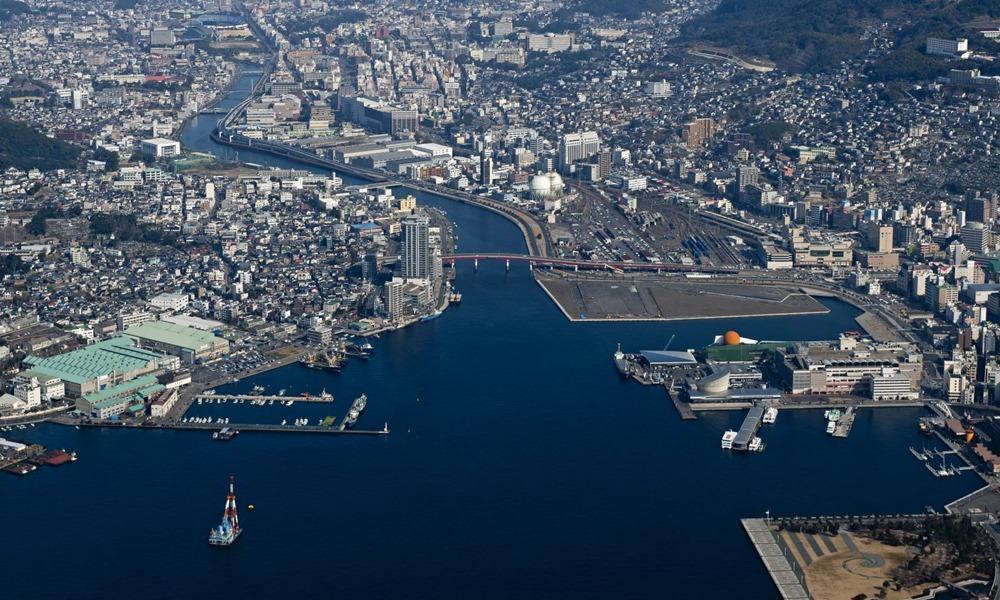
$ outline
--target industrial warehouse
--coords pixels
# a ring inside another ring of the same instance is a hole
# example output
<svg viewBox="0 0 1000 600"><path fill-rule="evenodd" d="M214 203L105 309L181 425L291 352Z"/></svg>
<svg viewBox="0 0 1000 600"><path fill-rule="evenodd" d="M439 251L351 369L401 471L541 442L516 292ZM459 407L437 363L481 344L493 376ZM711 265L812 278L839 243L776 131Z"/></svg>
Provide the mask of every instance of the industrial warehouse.
<svg viewBox="0 0 1000 600"><path fill-rule="evenodd" d="M189 327L163 321L151 321L127 328L125 335L138 341L141 347L162 352L180 357L182 363L186 365L207 361L229 354L229 341L214 334Z"/></svg>

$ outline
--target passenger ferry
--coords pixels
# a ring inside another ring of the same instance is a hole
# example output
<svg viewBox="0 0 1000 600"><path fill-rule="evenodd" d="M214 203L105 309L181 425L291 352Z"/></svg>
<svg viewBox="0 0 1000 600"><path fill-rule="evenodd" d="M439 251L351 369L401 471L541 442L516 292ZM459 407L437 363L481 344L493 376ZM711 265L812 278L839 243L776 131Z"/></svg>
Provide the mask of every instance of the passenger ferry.
<svg viewBox="0 0 1000 600"><path fill-rule="evenodd" d="M737 436L737 432L732 430L728 430L722 435L721 445L722 449L732 449L733 443Z"/></svg>
<svg viewBox="0 0 1000 600"><path fill-rule="evenodd" d="M766 424L771 424L775 423L778 413L778 409L775 407L768 407L765 412L762 418L762 422Z"/></svg>

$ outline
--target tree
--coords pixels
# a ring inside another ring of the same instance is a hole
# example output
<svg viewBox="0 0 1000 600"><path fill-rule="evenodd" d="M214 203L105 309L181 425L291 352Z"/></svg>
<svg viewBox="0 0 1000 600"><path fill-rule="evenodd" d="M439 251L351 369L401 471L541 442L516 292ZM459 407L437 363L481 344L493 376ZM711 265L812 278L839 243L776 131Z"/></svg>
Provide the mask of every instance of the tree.
<svg viewBox="0 0 1000 600"><path fill-rule="evenodd" d="M15 274L21 271L24 265L23 260L18 256L10 254L11 255L3 255L0 259L0 275L10 275Z"/></svg>

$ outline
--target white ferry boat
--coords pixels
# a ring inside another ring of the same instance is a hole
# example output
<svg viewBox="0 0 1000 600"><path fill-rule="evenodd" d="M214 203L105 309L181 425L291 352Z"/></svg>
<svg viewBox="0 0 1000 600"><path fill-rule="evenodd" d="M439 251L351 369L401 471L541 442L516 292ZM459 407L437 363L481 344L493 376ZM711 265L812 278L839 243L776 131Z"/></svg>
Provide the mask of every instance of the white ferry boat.
<svg viewBox="0 0 1000 600"><path fill-rule="evenodd" d="M762 452L764 449L764 444L763 440L759 437L754 436L747 449L752 452Z"/></svg>
<svg viewBox="0 0 1000 600"><path fill-rule="evenodd" d="M762 418L762 422L765 424L771 424L775 423L778 413L778 409L774 407L768 407L765 412Z"/></svg>
<svg viewBox="0 0 1000 600"><path fill-rule="evenodd" d="M826 432L828 434L833 434L835 430L837 425L837 421L833 420L829 420L827 425Z"/></svg>
<svg viewBox="0 0 1000 600"><path fill-rule="evenodd" d="M732 430L728 430L722 435L721 446L724 449L732 449L733 442L737 436L737 432Z"/></svg>

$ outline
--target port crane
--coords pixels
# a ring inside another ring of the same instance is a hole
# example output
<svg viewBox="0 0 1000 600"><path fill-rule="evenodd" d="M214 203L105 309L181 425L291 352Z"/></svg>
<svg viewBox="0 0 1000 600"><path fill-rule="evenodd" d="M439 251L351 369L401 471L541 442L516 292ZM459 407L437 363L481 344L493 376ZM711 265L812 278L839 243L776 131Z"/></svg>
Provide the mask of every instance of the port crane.
<svg viewBox="0 0 1000 600"><path fill-rule="evenodd" d="M672 344L676 336L674 333L668 341L663 350L663 351L667 351Z"/></svg>

